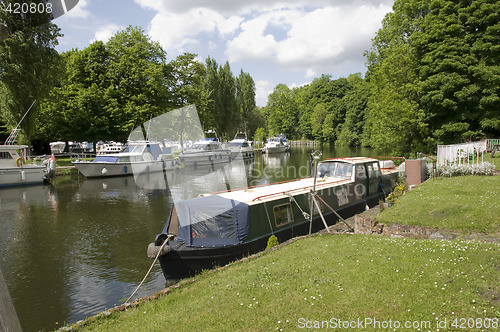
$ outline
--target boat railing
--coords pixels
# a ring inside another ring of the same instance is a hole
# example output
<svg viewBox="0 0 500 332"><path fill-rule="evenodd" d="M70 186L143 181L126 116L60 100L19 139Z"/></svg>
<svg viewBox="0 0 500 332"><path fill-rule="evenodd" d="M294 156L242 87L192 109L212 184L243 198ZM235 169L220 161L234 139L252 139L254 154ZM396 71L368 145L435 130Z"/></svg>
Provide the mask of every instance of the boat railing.
<svg viewBox="0 0 500 332"><path fill-rule="evenodd" d="M82 160L86 161L89 160L93 160L96 156L96 154L94 153L80 152L82 153L70 153L70 159L73 161L78 161L76 160L82 161Z"/></svg>

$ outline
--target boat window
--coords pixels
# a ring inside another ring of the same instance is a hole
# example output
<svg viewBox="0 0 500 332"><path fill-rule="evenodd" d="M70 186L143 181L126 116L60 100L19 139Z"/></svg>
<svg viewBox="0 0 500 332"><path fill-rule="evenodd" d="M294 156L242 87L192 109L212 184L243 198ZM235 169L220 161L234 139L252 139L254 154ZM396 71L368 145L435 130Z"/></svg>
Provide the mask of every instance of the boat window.
<svg viewBox="0 0 500 332"><path fill-rule="evenodd" d="M368 165L367 163L369 177L372 178L374 178L378 176L379 174L378 169L379 171L378 163L369 163Z"/></svg>
<svg viewBox="0 0 500 332"><path fill-rule="evenodd" d="M274 207L274 210L275 222L277 226L280 226L293 222L293 216L290 202L286 204L280 205Z"/></svg>
<svg viewBox="0 0 500 332"><path fill-rule="evenodd" d="M366 179L366 170L364 165L356 165L356 179Z"/></svg>
<svg viewBox="0 0 500 332"><path fill-rule="evenodd" d="M192 149L205 150L209 150L209 146L206 144L194 144L192 147Z"/></svg>
<svg viewBox="0 0 500 332"><path fill-rule="evenodd" d="M338 163L338 164L335 171L335 176L345 178L350 178L352 174L352 166L351 164L343 163Z"/></svg>
<svg viewBox="0 0 500 332"><path fill-rule="evenodd" d="M238 142L230 142L229 145L229 147L237 147L244 146L242 143Z"/></svg>
<svg viewBox="0 0 500 332"><path fill-rule="evenodd" d="M13 159L10 153L8 152L0 152L0 159Z"/></svg>
<svg viewBox="0 0 500 332"><path fill-rule="evenodd" d="M317 176L321 177L328 176L334 176L335 172L335 168L337 164L336 162L327 163L329 162L325 163L320 163L318 167L318 172Z"/></svg>

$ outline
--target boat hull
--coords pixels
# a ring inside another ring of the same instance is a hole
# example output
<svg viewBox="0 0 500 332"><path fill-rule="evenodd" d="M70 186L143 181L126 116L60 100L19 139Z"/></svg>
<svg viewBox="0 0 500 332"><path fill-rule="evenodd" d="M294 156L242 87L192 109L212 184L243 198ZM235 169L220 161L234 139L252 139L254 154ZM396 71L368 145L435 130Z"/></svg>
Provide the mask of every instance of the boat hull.
<svg viewBox="0 0 500 332"><path fill-rule="evenodd" d="M287 150L286 146L282 145L284 146L267 147L264 148L264 151L269 154L274 153L282 153L287 151Z"/></svg>
<svg viewBox="0 0 500 332"><path fill-rule="evenodd" d="M206 152L187 152L179 154L179 158L185 167L192 167L209 166L228 163L231 161L231 154L229 150L220 150L222 151Z"/></svg>
<svg viewBox="0 0 500 332"><path fill-rule="evenodd" d="M46 166L29 165L24 167L0 168L0 187L22 186L25 185L42 184L46 173Z"/></svg>
<svg viewBox="0 0 500 332"><path fill-rule="evenodd" d="M171 249L170 253L159 258L160 263L164 276L166 280L177 279L192 276L204 270L224 265L247 256L261 251L266 248L268 239L273 234L270 233L250 241L235 245L214 248L208 247L187 247L184 243L175 241L170 241ZM323 222L317 213L313 219L312 227L309 220L304 220L300 223L293 224L289 227L274 231L274 233L280 243L284 242L294 237L309 234L310 226L312 234L325 228ZM384 199L384 194L380 193L368 198L356 202L335 210L344 218L350 217L365 210L366 206L372 207L376 205L380 199ZM329 226L336 224L339 218L332 212L323 211L325 220ZM156 245L161 245L161 243L156 243Z"/></svg>
<svg viewBox="0 0 500 332"><path fill-rule="evenodd" d="M166 161L144 162L118 162L114 163L102 162L97 162L75 161L73 164L81 174L88 178L124 176L130 176L135 173L138 174L155 172L168 171L174 170L176 166L175 160L164 160Z"/></svg>

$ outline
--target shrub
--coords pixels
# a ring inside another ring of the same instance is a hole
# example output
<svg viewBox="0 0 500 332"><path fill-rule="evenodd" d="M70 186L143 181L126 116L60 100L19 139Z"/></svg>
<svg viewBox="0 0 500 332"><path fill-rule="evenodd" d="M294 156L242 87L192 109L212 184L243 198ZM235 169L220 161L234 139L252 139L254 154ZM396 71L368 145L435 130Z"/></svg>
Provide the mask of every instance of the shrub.
<svg viewBox="0 0 500 332"><path fill-rule="evenodd" d="M480 164L463 164L441 165L438 169L438 174L441 176L448 177L466 175L492 175L495 170L495 166L491 163L487 162L484 162Z"/></svg>

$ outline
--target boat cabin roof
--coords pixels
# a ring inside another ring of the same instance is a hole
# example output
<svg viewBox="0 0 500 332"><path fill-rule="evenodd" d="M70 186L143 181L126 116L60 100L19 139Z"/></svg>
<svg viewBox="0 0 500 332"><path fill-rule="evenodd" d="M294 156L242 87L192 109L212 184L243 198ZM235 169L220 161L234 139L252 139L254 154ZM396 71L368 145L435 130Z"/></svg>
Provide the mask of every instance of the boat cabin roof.
<svg viewBox="0 0 500 332"><path fill-rule="evenodd" d="M2 151L19 150L27 149L29 147L26 145L0 145L0 150Z"/></svg>
<svg viewBox="0 0 500 332"><path fill-rule="evenodd" d="M251 205L274 200L278 198L289 197L289 194L294 195L305 193L311 191L314 185L314 178L306 178L298 179L272 184L234 190L229 192L217 193L213 193L222 197L239 201ZM352 180L338 177L324 177L322 178L317 178L316 189L320 189L327 188L334 185L352 182Z"/></svg>
<svg viewBox="0 0 500 332"><path fill-rule="evenodd" d="M358 164L372 162L378 162L378 160L373 158L361 157L346 157L344 158L329 158L319 162L323 163L328 162L343 162L353 164Z"/></svg>

